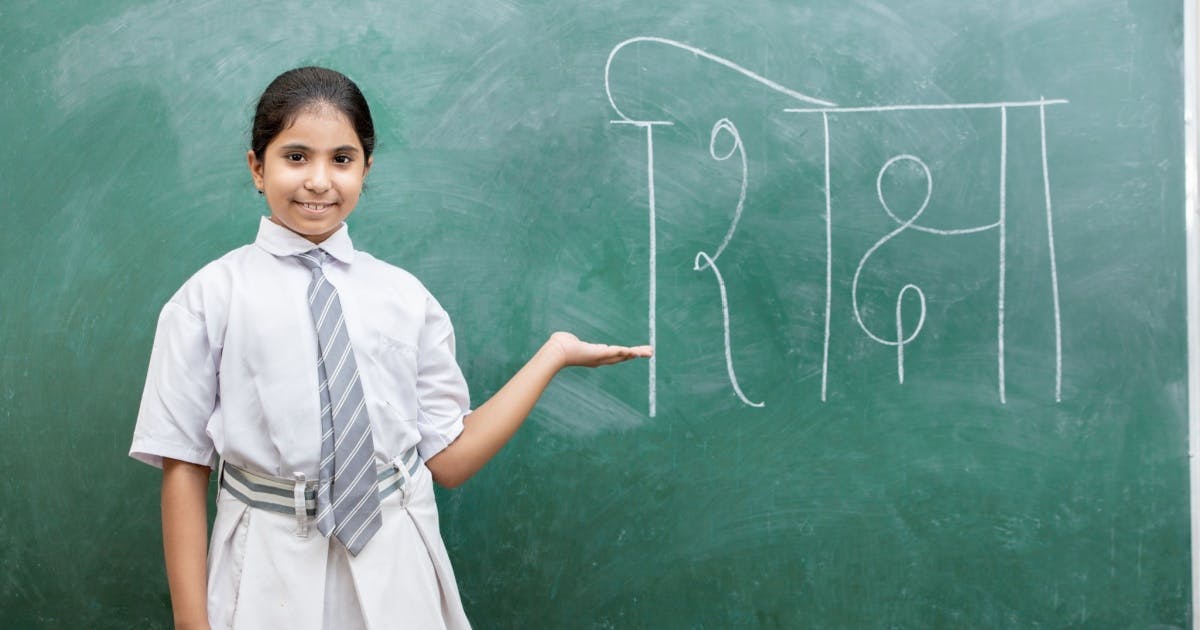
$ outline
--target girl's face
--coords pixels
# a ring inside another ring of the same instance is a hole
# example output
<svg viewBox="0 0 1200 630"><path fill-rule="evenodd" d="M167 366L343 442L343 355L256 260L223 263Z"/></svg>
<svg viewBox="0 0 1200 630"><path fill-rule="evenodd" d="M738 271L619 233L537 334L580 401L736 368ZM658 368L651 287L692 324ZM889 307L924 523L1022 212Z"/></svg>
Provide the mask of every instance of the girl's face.
<svg viewBox="0 0 1200 630"><path fill-rule="evenodd" d="M343 113L328 107L319 107L299 113L292 124L280 132L266 147L263 159L259 160L252 150L247 153L248 164L256 186L264 195L271 212L270 219L318 245L335 232L355 207L372 160L367 157L351 123Z"/></svg>

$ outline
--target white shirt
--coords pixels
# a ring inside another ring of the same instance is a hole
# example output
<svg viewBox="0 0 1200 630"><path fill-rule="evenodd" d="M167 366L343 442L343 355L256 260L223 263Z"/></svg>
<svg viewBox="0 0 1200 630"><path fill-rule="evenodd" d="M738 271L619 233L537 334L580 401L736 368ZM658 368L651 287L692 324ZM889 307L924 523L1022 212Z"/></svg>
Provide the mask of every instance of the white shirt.
<svg viewBox="0 0 1200 630"><path fill-rule="evenodd" d="M161 467L163 456L212 467L218 456L241 468L288 478L299 472L316 479L320 452L320 417L317 372L317 341L306 297L311 273L294 255L317 247L305 239L263 217L255 243L236 249L201 269L180 288L161 311L130 453L137 460ZM469 391L454 357L454 334L448 315L417 278L364 252L354 250L345 225L320 245L331 257L322 269L338 291L370 418L377 462L381 466L415 445L426 461L461 434L463 416L469 412Z"/></svg>

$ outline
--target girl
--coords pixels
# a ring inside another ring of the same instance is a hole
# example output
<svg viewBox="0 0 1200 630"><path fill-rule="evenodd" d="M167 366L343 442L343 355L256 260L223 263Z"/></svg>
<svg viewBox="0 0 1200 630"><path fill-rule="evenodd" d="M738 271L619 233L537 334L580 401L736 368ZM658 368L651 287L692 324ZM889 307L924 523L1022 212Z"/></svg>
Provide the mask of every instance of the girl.
<svg viewBox="0 0 1200 630"><path fill-rule="evenodd" d="M368 106L357 86L339 72L313 67L285 71L268 86L258 102L247 159L251 176L269 209L254 241L203 267L172 296L160 315L130 456L163 469L162 512L166 569L177 628L319 629L468 627L439 529L431 482L454 488L475 474L513 435L557 371L569 365L597 366L650 355L650 348L585 344L569 333L556 332L494 397L471 412L466 384L454 358L454 335L447 313L412 275L353 248L344 220L354 209L373 161L374 131ZM220 489L210 545L206 545L206 494L212 469L218 459Z"/></svg>

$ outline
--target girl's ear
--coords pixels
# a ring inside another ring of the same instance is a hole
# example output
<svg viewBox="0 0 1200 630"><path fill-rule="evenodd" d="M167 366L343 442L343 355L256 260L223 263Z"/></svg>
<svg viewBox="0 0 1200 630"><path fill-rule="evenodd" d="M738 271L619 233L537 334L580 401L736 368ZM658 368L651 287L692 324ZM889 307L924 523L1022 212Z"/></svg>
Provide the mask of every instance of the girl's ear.
<svg viewBox="0 0 1200 630"><path fill-rule="evenodd" d="M247 157L248 167L250 171L256 188L261 194L264 188L263 177L263 163L257 157L253 150L247 150Z"/></svg>
<svg viewBox="0 0 1200 630"><path fill-rule="evenodd" d="M370 169L373 164L373 155L367 158L366 163L364 168L363 177L365 179Z"/></svg>

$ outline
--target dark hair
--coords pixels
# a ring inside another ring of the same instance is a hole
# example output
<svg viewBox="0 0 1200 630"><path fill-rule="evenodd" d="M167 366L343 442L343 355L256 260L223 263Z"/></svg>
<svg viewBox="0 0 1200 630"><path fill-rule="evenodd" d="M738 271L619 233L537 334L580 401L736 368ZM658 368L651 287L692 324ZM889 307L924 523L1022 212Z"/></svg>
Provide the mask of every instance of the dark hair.
<svg viewBox="0 0 1200 630"><path fill-rule="evenodd" d="M375 133L369 107L365 98L356 84L340 72L324 68L311 66L289 70L276 77L265 89L257 104L251 132L251 148L259 160L263 160L267 145L282 131L292 124L299 113L324 106L331 107L346 116L354 128L365 154L364 158L371 157L375 143Z"/></svg>

